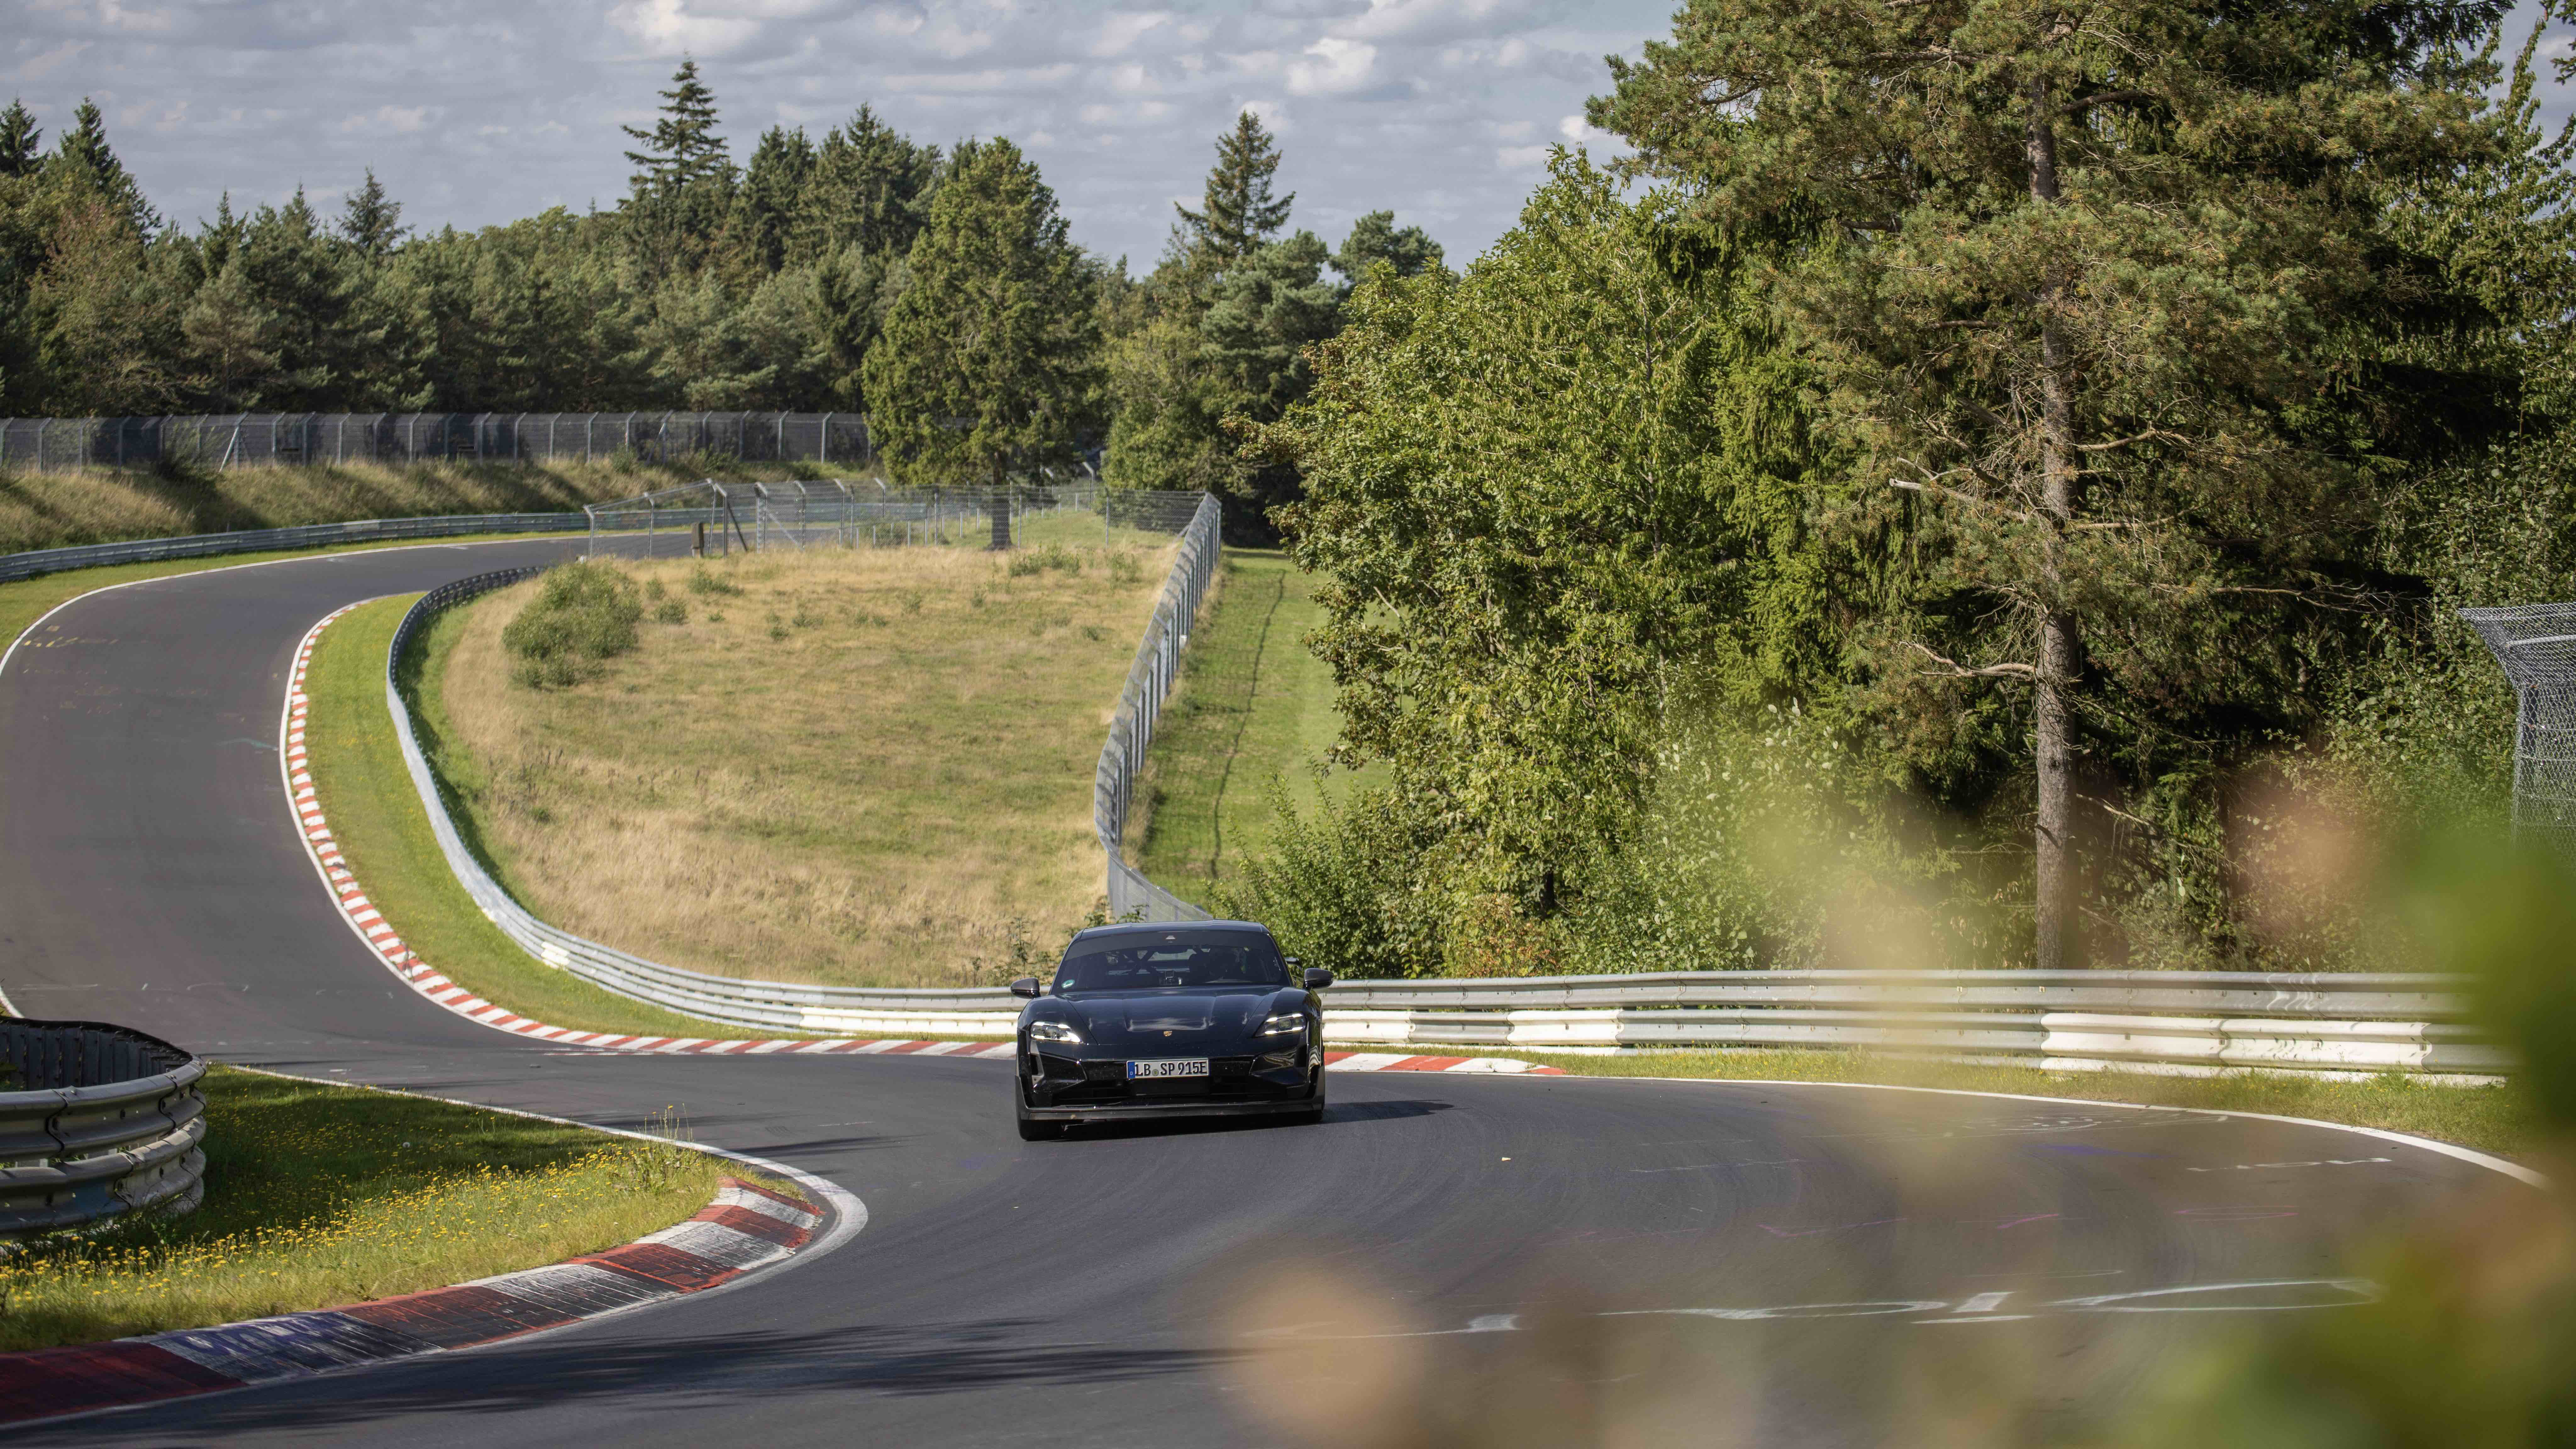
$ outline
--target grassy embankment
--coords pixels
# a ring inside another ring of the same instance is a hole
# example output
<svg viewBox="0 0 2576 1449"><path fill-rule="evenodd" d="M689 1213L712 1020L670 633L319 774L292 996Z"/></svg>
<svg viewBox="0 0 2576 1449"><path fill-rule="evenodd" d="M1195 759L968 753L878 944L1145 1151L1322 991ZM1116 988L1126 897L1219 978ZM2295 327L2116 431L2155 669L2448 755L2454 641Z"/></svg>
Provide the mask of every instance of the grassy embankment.
<svg viewBox="0 0 2576 1449"><path fill-rule="evenodd" d="M1262 852L1276 823L1276 792L1283 784L1293 805L1308 809L1319 799L1341 800L1370 774L1317 768L1340 729L1330 671L1305 645L1305 636L1324 621L1313 591L1315 581L1276 551L1228 550L1216 591L1190 640L1178 686L1158 727L1131 831L1131 857L1148 878L1186 899L1204 901L1209 886L1224 880L1233 864Z"/></svg>
<svg viewBox="0 0 2576 1449"><path fill-rule="evenodd" d="M1167 537L1102 539L1096 517L1029 519L1025 549L1003 560L968 546L774 552L697 565L684 560L624 565L655 598L637 647L572 688L537 690L513 682L499 635L535 587L507 591L447 617L425 641L423 698L435 752L480 848L522 903L554 924L668 964L743 978L886 986L994 982L1051 963L1065 935L1099 907L1102 883L1090 825L1091 781L1109 716L1172 557Z"/></svg>
<svg viewBox="0 0 2576 1449"><path fill-rule="evenodd" d="M736 464L724 459L704 466L642 465L623 469L601 462L360 464L191 470L99 470L53 473L0 473L0 554L124 540L384 518L489 513L565 511L707 476L706 468L742 480L821 476L811 464Z"/></svg>
<svg viewBox="0 0 2576 1449"><path fill-rule="evenodd" d="M364 604L323 632L308 673L308 749L319 801L353 872L374 904L423 960L475 993L540 1021L575 1029L640 1035L733 1038L746 1029L692 1018L616 995L531 958L484 916L446 865L404 762L383 698L383 666L392 635L416 594ZM406 680L417 703L436 715L435 695L421 696L416 667L424 652L415 648Z"/></svg>
<svg viewBox="0 0 2576 1449"><path fill-rule="evenodd" d="M758 1177L702 1152L408 1096L216 1069L205 1080L209 1122L205 1204L186 1216L123 1223L94 1237L48 1239L0 1261L0 1351L15 1351L212 1324L367 1300L523 1269L614 1246L686 1218L706 1204L723 1174Z"/></svg>

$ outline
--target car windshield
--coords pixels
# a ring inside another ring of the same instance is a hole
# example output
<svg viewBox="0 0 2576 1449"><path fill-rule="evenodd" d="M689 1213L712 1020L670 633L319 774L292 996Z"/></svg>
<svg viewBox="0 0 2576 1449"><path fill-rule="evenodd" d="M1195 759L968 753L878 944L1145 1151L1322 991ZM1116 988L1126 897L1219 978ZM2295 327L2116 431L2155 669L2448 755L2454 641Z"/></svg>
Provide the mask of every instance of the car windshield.
<svg viewBox="0 0 2576 1449"><path fill-rule="evenodd" d="M1158 936L1120 938L1088 949L1078 943L1059 966L1054 982L1055 993L1256 987L1275 988L1289 984L1285 968L1274 944L1265 936L1242 933L1174 933Z"/></svg>

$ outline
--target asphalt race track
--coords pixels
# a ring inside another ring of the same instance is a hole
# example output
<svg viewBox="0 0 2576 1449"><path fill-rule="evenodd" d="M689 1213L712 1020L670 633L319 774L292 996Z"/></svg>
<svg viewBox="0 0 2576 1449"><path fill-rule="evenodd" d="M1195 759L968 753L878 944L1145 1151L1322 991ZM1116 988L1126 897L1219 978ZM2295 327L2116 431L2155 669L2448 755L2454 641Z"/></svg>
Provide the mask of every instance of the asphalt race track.
<svg viewBox="0 0 2576 1449"><path fill-rule="evenodd" d="M1367 1426L1419 1421L1465 1442L1571 1442L1613 1424L1621 1442L1894 1444L2015 1402L2024 1422L2078 1424L2214 1333L2277 1308L2350 1302L2335 1247L2499 1183L2481 1166L2349 1132L2199 1114L1820 1086L1346 1074L1320 1127L1194 1127L1022 1145L1013 1134L1002 1063L909 1057L636 1057L551 1047L465 1022L400 986L338 920L292 830L275 757L280 690L298 637L340 604L578 551L579 539L408 548L204 572L91 595L56 613L0 677L0 986L25 1015L119 1021L229 1061L628 1126L680 1103L706 1141L825 1175L865 1200L869 1224L843 1247L742 1288L484 1350L12 1433L12 1443L649 1444L770 1443L1215 1445L1369 1441Z"/></svg>

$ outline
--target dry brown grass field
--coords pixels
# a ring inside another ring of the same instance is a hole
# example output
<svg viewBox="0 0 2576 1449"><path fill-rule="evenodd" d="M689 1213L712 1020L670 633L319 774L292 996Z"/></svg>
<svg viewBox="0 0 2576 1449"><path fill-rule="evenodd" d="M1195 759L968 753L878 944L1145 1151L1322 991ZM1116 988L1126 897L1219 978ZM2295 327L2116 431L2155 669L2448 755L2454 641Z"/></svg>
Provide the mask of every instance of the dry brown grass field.
<svg viewBox="0 0 2576 1449"><path fill-rule="evenodd" d="M355 464L243 468L162 474L138 470L0 474L0 553L136 539L383 518L502 512L565 511L705 476L697 467L647 465L623 470L601 463L425 463L413 465ZM793 465L731 465L726 476L765 480L793 476Z"/></svg>
<svg viewBox="0 0 2576 1449"><path fill-rule="evenodd" d="M513 682L500 635L536 588L525 584L446 617L430 638L423 694L444 769L505 881L533 911L566 929L668 964L725 975L852 985L934 985L1003 980L1060 945L1101 903L1101 864L1089 821L1093 771L1126 670L1171 562L1168 545L1106 544L1093 542L1020 551L1016 575L1002 557L964 548L845 549L622 565L650 593L640 644L584 684L544 691ZM655 608L678 602L686 622L658 621Z"/></svg>

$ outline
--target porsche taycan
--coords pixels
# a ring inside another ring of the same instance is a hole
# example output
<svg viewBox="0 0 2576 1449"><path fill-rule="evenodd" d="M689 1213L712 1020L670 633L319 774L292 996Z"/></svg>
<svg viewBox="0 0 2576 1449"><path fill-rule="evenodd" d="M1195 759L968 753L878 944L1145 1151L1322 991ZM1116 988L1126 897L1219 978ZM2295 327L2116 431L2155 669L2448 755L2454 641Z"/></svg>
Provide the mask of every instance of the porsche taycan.
<svg viewBox="0 0 2576 1449"><path fill-rule="evenodd" d="M1284 956L1265 927L1241 921L1102 926L1076 934L1050 979L1020 978L1011 989L1029 1001L1018 1016L1015 1104L1021 1137L1030 1141L1056 1134L1070 1124L1178 1116L1273 1116L1310 1123L1321 1120L1326 1105L1319 993L1333 976Z"/></svg>

